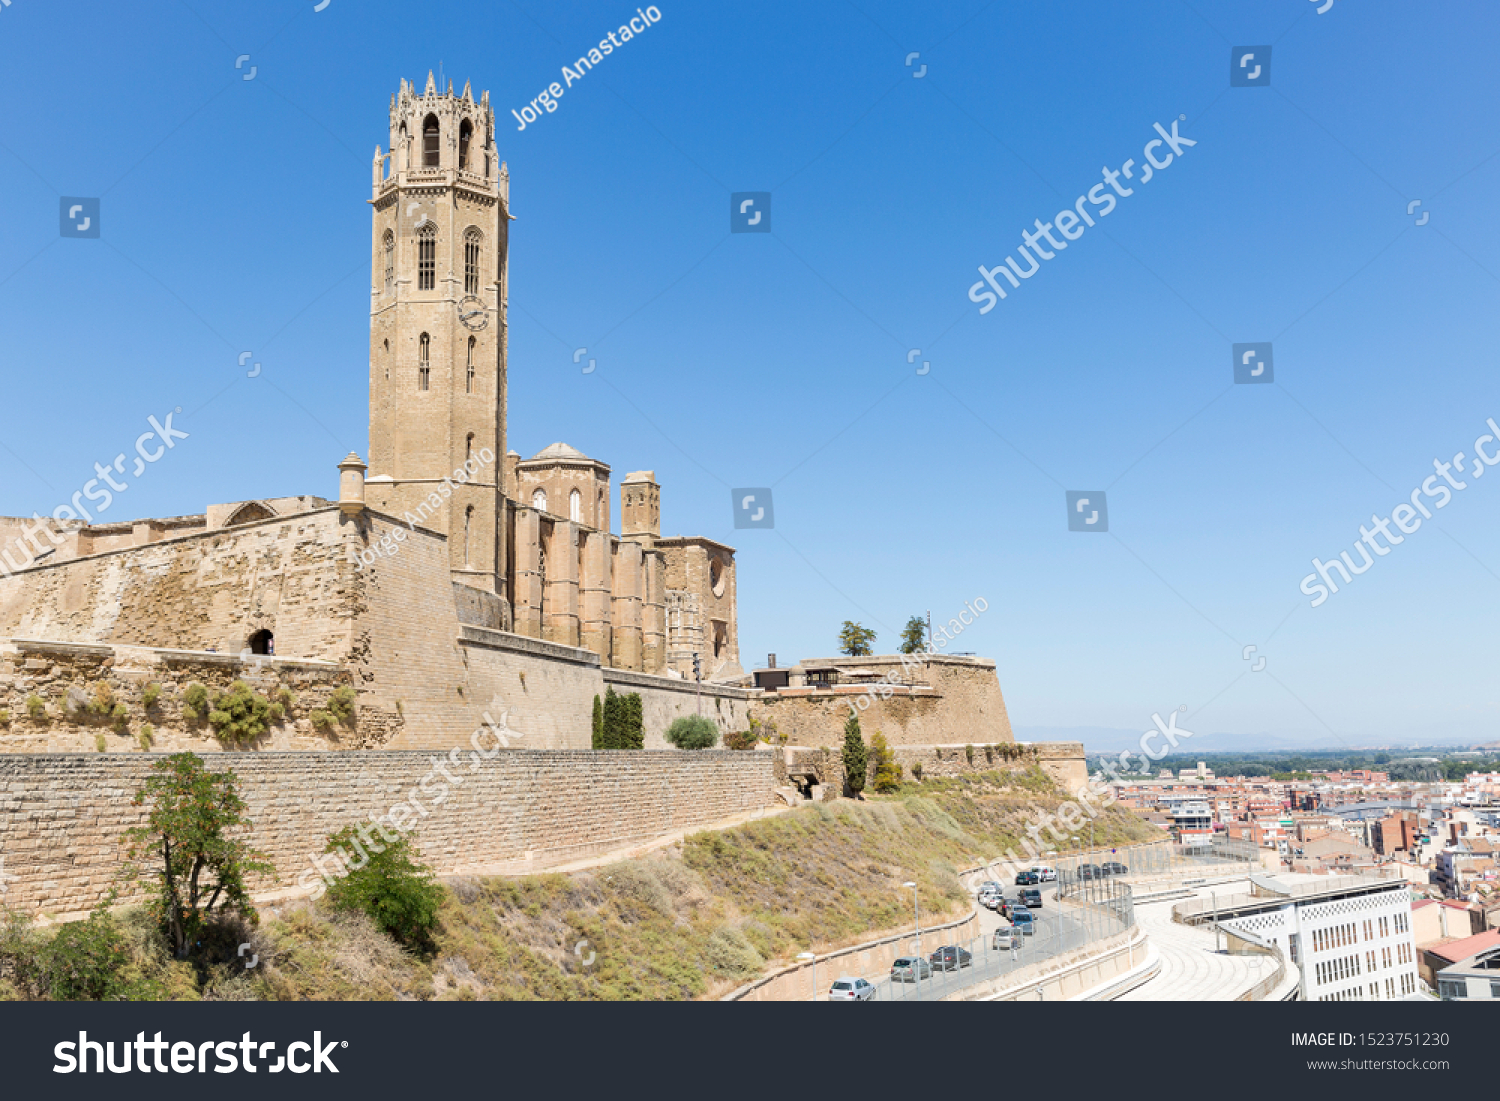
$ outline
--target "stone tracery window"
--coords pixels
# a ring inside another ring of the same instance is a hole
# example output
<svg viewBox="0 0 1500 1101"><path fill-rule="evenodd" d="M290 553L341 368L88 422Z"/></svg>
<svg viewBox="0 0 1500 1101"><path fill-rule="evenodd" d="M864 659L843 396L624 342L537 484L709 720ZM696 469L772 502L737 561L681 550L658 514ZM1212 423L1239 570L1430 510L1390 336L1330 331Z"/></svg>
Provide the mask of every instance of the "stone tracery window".
<svg viewBox="0 0 1500 1101"><path fill-rule="evenodd" d="M574 522L582 522L581 507L581 494L576 488L570 492L569 499L569 518Z"/></svg>
<svg viewBox="0 0 1500 1101"><path fill-rule="evenodd" d="M423 125L423 166L428 167L438 167L440 154L439 135L439 124L435 115L428 115Z"/></svg>
<svg viewBox="0 0 1500 1101"><path fill-rule="evenodd" d="M388 294L392 291L394 284L394 234L388 229L383 236L384 268L384 291Z"/></svg>
<svg viewBox="0 0 1500 1101"><path fill-rule="evenodd" d="M435 288L435 271L436 229L432 222L426 222L418 229L418 290L430 290Z"/></svg>
<svg viewBox="0 0 1500 1101"><path fill-rule="evenodd" d="M532 507L540 512L546 512L547 508L547 496L544 489L539 488L534 491L532 498Z"/></svg>
<svg viewBox="0 0 1500 1101"><path fill-rule="evenodd" d="M424 332L419 336L419 371L418 388L422 391L430 390L430 335Z"/></svg>

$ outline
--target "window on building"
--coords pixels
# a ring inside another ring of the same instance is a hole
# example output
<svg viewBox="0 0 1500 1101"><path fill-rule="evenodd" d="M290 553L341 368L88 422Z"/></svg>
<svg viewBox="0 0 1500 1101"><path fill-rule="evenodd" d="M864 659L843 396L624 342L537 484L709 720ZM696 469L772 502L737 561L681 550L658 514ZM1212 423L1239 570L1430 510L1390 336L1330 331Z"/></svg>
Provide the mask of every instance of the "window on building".
<svg viewBox="0 0 1500 1101"><path fill-rule="evenodd" d="M461 125L459 135L459 146L458 153L460 169L469 169L469 152L473 131L471 120L465 119Z"/></svg>
<svg viewBox="0 0 1500 1101"><path fill-rule="evenodd" d="M392 292L394 285L394 234L388 229L383 237L384 277L384 289L387 294Z"/></svg>
<svg viewBox="0 0 1500 1101"><path fill-rule="evenodd" d="M576 488L569 493L569 517L572 522L582 522L581 507L581 494Z"/></svg>
<svg viewBox="0 0 1500 1101"><path fill-rule="evenodd" d="M465 509L463 534L464 544L464 560L465 568L470 567L470 535L474 511L474 506L469 506Z"/></svg>
<svg viewBox="0 0 1500 1101"><path fill-rule="evenodd" d="M534 491L532 498L532 507L538 511L543 512L547 511L547 496L544 489L539 488Z"/></svg>
<svg viewBox="0 0 1500 1101"><path fill-rule="evenodd" d="M439 139L440 134L438 121L435 115L429 115L423 123L423 165L429 167L439 167L440 150Z"/></svg>
<svg viewBox="0 0 1500 1101"><path fill-rule="evenodd" d="M389 380L389 375L390 354L389 345L389 340L383 340L384 379Z"/></svg>
<svg viewBox="0 0 1500 1101"><path fill-rule="evenodd" d="M418 231L418 290L433 290L435 285L436 228L428 221Z"/></svg>
<svg viewBox="0 0 1500 1101"><path fill-rule="evenodd" d="M430 335L424 332L419 337L419 369L418 390L423 391L430 390Z"/></svg>
<svg viewBox="0 0 1500 1101"><path fill-rule="evenodd" d="M474 438L474 434L470 433L466 435L465 450L465 465L468 464L472 457L472 445Z"/></svg>
<svg viewBox="0 0 1500 1101"><path fill-rule="evenodd" d="M478 295L479 290L481 251L481 235L477 229L471 228L465 232L464 265L465 293Z"/></svg>
<svg viewBox="0 0 1500 1101"><path fill-rule="evenodd" d="M472 393L475 379L475 359L476 337L468 337L467 348L466 377L466 392Z"/></svg>

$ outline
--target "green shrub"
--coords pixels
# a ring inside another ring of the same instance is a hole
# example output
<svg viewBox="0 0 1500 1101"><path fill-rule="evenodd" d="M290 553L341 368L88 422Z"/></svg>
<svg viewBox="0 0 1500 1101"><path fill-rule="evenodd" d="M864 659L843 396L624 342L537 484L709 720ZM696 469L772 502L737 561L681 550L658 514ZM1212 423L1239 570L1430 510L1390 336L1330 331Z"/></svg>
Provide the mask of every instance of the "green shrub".
<svg viewBox="0 0 1500 1101"><path fill-rule="evenodd" d="M100 681L94 686L93 698L86 708L92 714L99 717L111 717L116 705L116 700L111 686L105 681Z"/></svg>
<svg viewBox="0 0 1500 1101"><path fill-rule="evenodd" d="M716 724L704 717L695 715L680 717L674 720L665 732L665 739L677 748L685 750L698 750L712 748L718 740L718 730Z"/></svg>
<svg viewBox="0 0 1500 1101"><path fill-rule="evenodd" d="M27 697L26 705L28 716L34 721L43 722L48 718L45 702L38 696L34 694Z"/></svg>
<svg viewBox="0 0 1500 1101"><path fill-rule="evenodd" d="M279 702L275 702L270 705L268 712L268 717L272 725L281 723L284 719L286 714L285 706Z"/></svg>
<svg viewBox="0 0 1500 1101"><path fill-rule="evenodd" d="M0 971L21 996L30 999L40 999L46 996L49 986L48 941L36 928L30 915L18 910L0 909Z"/></svg>
<svg viewBox="0 0 1500 1101"><path fill-rule="evenodd" d="M129 957L122 932L107 910L114 898L112 894L83 921L70 923L60 928L47 947L46 962L51 997L56 1000L76 1001L112 999L122 994L126 985L123 975Z"/></svg>
<svg viewBox="0 0 1500 1101"><path fill-rule="evenodd" d="M429 948L443 896L442 888L433 878L428 868L414 859L409 838L402 836L392 843L361 838L351 825L329 836L325 853L339 852L349 870L328 888L328 898L336 908L360 911L366 914L384 931L405 945ZM369 858L358 868L351 867L360 852Z"/></svg>
<svg viewBox="0 0 1500 1101"><path fill-rule="evenodd" d="M868 759L867 749L863 740L857 715L851 714L844 727L844 743L842 751L846 787L851 794L857 796L862 792L866 784Z"/></svg>
<svg viewBox="0 0 1500 1101"><path fill-rule="evenodd" d="M870 750L871 757L875 765L874 789L877 793L890 794L900 790L901 768L895 759L882 732L877 731L871 743Z"/></svg>
<svg viewBox="0 0 1500 1101"><path fill-rule="evenodd" d="M296 696L290 689L285 686L279 686L273 694L277 703L280 704L286 713L290 713L295 707L297 700Z"/></svg>
<svg viewBox="0 0 1500 1101"><path fill-rule="evenodd" d="M137 735L137 739L142 751L149 751L152 747L154 743L154 730L151 724L147 723L142 725Z"/></svg>
<svg viewBox="0 0 1500 1101"><path fill-rule="evenodd" d="M970 766L973 764L975 753L973 745L965 745L965 754L967 762Z"/></svg>
<svg viewBox="0 0 1500 1101"><path fill-rule="evenodd" d="M762 723L752 716L749 721L749 732L760 741L770 744L779 741L784 744L786 740L785 735L779 735L774 720L768 718Z"/></svg>
<svg viewBox="0 0 1500 1101"><path fill-rule="evenodd" d="M309 718L315 728L326 731L334 726L336 719L330 712L320 709L315 709L310 713Z"/></svg>
<svg viewBox="0 0 1500 1101"><path fill-rule="evenodd" d="M148 709L154 707L161 694L162 689L159 683L153 682L146 685L143 691L142 698L143 706Z"/></svg>
<svg viewBox="0 0 1500 1101"><path fill-rule="evenodd" d="M271 705L267 699L255 692L243 681L235 681L228 692L217 697L208 718L217 738L225 744L235 747L252 744L265 734L269 725Z"/></svg>
<svg viewBox="0 0 1500 1101"><path fill-rule="evenodd" d="M96 735L95 744L95 748L97 752L102 753L106 752L107 746L106 736L101 733Z"/></svg>
<svg viewBox="0 0 1500 1101"><path fill-rule="evenodd" d="M911 769L914 778L919 782L923 779L923 768L921 762L919 761L912 764Z"/></svg>
<svg viewBox="0 0 1500 1101"><path fill-rule="evenodd" d="M751 730L738 732L726 732L723 736L722 743L724 748L732 750L753 750L760 740L755 731Z"/></svg>
<svg viewBox="0 0 1500 1101"><path fill-rule="evenodd" d="M348 722L353 716L357 694L354 688L346 685L335 690L328 700L327 711L340 722Z"/></svg>
<svg viewBox="0 0 1500 1101"><path fill-rule="evenodd" d="M12 721L11 712L7 709L0 709L0 726L9 726Z"/></svg>
<svg viewBox="0 0 1500 1101"><path fill-rule="evenodd" d="M184 693L183 697L182 712L189 721L200 722L207 716L209 709L209 697L207 689L201 684L195 683L189 686Z"/></svg>
<svg viewBox="0 0 1500 1101"><path fill-rule="evenodd" d="M129 712L128 706L122 702L116 702L110 714L110 720L117 732L124 733L127 727Z"/></svg>

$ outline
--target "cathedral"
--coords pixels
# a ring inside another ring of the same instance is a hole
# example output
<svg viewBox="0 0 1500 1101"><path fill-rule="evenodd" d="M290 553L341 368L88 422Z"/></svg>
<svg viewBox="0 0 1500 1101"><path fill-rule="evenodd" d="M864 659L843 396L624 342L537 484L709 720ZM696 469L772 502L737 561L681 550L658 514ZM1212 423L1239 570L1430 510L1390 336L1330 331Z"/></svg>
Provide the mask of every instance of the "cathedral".
<svg viewBox="0 0 1500 1101"><path fill-rule="evenodd" d="M168 699L197 682L213 686L247 678L271 691L300 678L316 697L344 684L357 693L357 735L298 719L268 736L266 748L418 748L474 728L487 708L508 708L518 730L530 723L535 748L588 748L591 697L614 685L644 691L657 728L709 699L724 729L744 729L747 694L738 654L734 549L704 537L661 536L662 489L651 470L628 472L619 484L618 534L613 529L611 466L559 441L526 458L506 447L509 173L497 153L490 96L438 88L430 73L423 90L404 80L389 105L389 150L376 149L372 170L368 462L353 454L338 465L338 500L315 493L209 505L202 513L118 522L62 505L49 516L0 518L0 713L14 716L12 749L71 750L92 744L80 697L96 672L126 701L159 683ZM190 746L202 733L164 713L151 729L160 742Z"/></svg>
<svg viewBox="0 0 1500 1101"><path fill-rule="evenodd" d="M442 500L435 526L446 535L453 581L474 590L487 626L594 651L605 664L622 669L691 675L696 654L705 680L742 676L738 660L733 548L702 537L661 538L660 489L651 470L628 473L621 484L620 535L611 533L611 468L560 441L525 459L506 449L509 175L496 150L488 92L475 101L467 83L460 95L438 89L430 75L421 94L404 79L389 106L389 152L376 151L373 165L370 360L370 459L365 491L369 507L399 517L415 511L447 474L487 449L504 460Z"/></svg>

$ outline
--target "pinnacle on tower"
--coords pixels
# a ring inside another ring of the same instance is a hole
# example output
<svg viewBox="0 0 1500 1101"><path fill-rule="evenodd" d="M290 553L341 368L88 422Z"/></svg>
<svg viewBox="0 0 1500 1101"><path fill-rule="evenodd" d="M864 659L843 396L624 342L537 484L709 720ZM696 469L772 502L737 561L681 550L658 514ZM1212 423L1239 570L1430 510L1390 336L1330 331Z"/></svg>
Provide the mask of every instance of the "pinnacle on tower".
<svg viewBox="0 0 1500 1101"><path fill-rule="evenodd" d="M433 96L436 92L436 86L433 72L429 70L424 96Z"/></svg>
<svg viewBox="0 0 1500 1101"><path fill-rule="evenodd" d="M470 82L466 80L463 90L462 96L465 101L472 103L473 101Z"/></svg>

